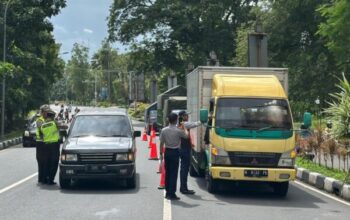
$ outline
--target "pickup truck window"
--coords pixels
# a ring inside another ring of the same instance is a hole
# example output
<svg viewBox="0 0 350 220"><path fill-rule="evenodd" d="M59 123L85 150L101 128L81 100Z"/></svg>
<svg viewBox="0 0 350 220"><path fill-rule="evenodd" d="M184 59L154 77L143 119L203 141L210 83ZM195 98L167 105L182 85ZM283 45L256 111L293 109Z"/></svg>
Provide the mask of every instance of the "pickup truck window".
<svg viewBox="0 0 350 220"><path fill-rule="evenodd" d="M105 137L132 137L130 124L126 116L116 116L102 115L98 116L92 115L82 115L77 117L74 123L70 133L70 137L94 136Z"/></svg>
<svg viewBox="0 0 350 220"><path fill-rule="evenodd" d="M215 126L226 129L242 129L262 131L269 130L288 130L292 129L292 122L289 108L286 100L270 99L246 98L222 98L218 100L216 112L216 122Z"/></svg>

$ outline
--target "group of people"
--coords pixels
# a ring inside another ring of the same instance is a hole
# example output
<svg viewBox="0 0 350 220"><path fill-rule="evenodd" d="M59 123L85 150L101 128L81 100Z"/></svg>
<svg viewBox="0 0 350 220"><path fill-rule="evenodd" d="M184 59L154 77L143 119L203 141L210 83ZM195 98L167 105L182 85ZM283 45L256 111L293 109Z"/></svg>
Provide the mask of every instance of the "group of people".
<svg viewBox="0 0 350 220"><path fill-rule="evenodd" d="M164 147L165 177L165 187L166 193L165 198L171 200L178 200L180 199L176 194L178 172L180 160L181 158L180 175L180 192L183 194L194 194L194 191L188 189L187 181L190 164L191 156L192 142L191 140L190 129L200 126L202 124L199 122L188 122L188 113L185 111L180 111L178 115L174 113L170 113L168 117L169 125L163 129L160 134L160 159L163 160L163 149Z"/></svg>
<svg viewBox="0 0 350 220"><path fill-rule="evenodd" d="M60 128L68 128L63 125L59 125L55 120L56 113L47 105L40 106L40 117L37 118L36 123L36 157L38 165L38 183L40 184L55 185L54 179L57 172L59 159L59 152L61 139L59 131Z"/></svg>

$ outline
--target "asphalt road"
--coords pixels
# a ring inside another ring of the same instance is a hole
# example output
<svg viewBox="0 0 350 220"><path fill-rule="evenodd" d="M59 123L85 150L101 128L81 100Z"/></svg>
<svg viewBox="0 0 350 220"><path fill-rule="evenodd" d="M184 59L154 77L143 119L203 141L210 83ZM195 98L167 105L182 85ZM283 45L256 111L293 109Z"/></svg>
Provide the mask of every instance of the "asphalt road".
<svg viewBox="0 0 350 220"><path fill-rule="evenodd" d="M164 200L162 190L158 190L159 176L156 172L159 162L148 160L148 152L147 143L142 141L138 137L137 144L138 148L137 155L137 169L138 183L136 189L132 190L126 188L122 183L94 181L85 181L80 183L74 188L70 190L62 190L57 186L42 186L37 184L35 153L35 148L22 148L20 145L0 151L0 220L15 219L148 219L152 220L161 219L191 220L200 219L255 219L327 219L348 220L350 215L350 204L345 204L306 188L298 183L291 183L289 194L286 198L280 198L273 196L269 187L262 185L249 185L237 186L233 184L224 184L221 193L214 195L208 193L205 188L205 180L201 178L189 178L189 188L196 190L196 195L188 196L178 194L182 200L169 202ZM142 123L135 123L134 127L141 129Z"/></svg>

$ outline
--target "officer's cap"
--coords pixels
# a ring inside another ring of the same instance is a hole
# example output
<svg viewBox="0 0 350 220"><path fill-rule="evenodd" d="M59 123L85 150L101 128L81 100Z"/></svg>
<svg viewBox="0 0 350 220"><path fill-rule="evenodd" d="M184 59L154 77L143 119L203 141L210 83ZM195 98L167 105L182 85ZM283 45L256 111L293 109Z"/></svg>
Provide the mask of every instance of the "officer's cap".
<svg viewBox="0 0 350 220"><path fill-rule="evenodd" d="M45 104L41 106L40 109L41 112L46 112L50 110L50 109L49 105Z"/></svg>
<svg viewBox="0 0 350 220"><path fill-rule="evenodd" d="M53 118L56 114L55 110L54 112L50 107L47 111L47 115L49 116L53 116Z"/></svg>
<svg viewBox="0 0 350 220"><path fill-rule="evenodd" d="M183 110L178 113L179 117L184 117L182 116L188 115L191 113L184 110Z"/></svg>

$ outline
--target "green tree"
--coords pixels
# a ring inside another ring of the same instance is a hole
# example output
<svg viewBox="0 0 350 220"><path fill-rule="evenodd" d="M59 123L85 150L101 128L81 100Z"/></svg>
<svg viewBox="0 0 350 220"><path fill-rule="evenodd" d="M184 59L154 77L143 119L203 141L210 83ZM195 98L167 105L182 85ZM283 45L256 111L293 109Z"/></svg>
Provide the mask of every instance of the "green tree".
<svg viewBox="0 0 350 220"><path fill-rule="evenodd" d="M326 41L326 45L333 53L336 58L337 64L344 70L348 72L350 69L350 60L349 56L350 52L350 29L348 28L350 25L350 1L346 0L336 0L331 3L322 5L319 9L319 11L326 20L322 22L319 26L319 34L324 37Z"/></svg>
<svg viewBox="0 0 350 220"><path fill-rule="evenodd" d="M268 5L269 9L265 11L269 14L263 22L269 37L269 64L273 67L285 67L289 68L289 95L296 117L298 112L302 115L303 111L308 110L317 110L314 100L319 97L321 101L321 107L326 107L326 101L330 92L334 91L334 86L337 74L339 77L339 71L335 64L335 59L326 46L325 43L317 33L319 24L325 20L317 10L321 5L327 3L327 0L318 1L308 0L297 0L289 1L277 0L271 1Z"/></svg>
<svg viewBox="0 0 350 220"><path fill-rule="evenodd" d="M134 44L133 50L144 52L151 53L153 58L147 60L155 62L149 67L154 67L150 74L159 74L161 69L166 68L182 74L178 75L183 79L187 64L192 63L196 66L205 64L210 51L215 51L222 65L228 65L234 56L235 47L234 40L236 35L236 31L240 24L248 19L247 15L254 1L238 0L233 1L225 0L221 1L211 0L198 1L178 0L170 1L158 0L150 2L146 0L128 1L123 1L115 0L111 8L108 23L110 40ZM144 37L140 40L140 36Z"/></svg>
<svg viewBox="0 0 350 220"><path fill-rule="evenodd" d="M66 70L68 78L69 94L69 99L78 101L80 103L85 103L90 102L93 98L93 93L92 95L94 81L92 80L89 61L88 54L89 49L85 46L75 43L71 52L72 56L67 65Z"/></svg>
<svg viewBox="0 0 350 220"><path fill-rule="evenodd" d="M63 71L63 61L58 58L59 46L56 44L52 34L53 27L48 18L58 14L61 8L65 7L65 0L49 0L45 1L23 0L12 0L7 11L7 29L6 34L7 38L6 51L6 61L12 64L18 68L13 78L7 76L6 87L6 129L12 129L14 125L13 121L17 118L23 116L26 111L37 108L42 104L48 102L50 88L57 78L59 78ZM0 4L0 11L3 12L6 1L2 0ZM3 13L0 13L1 25L3 22ZM4 48L3 41L0 41L0 47ZM0 55L3 56L1 48Z"/></svg>

